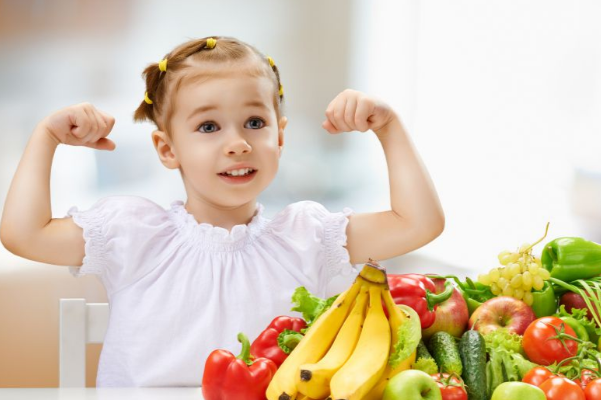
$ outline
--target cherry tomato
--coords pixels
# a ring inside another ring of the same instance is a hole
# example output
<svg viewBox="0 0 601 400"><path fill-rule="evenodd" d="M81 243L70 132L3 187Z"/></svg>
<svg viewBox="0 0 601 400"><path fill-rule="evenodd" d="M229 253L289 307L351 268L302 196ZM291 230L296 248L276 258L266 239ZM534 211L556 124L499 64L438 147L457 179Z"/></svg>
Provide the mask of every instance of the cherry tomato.
<svg viewBox="0 0 601 400"><path fill-rule="evenodd" d="M597 400L601 399L601 379L596 379L591 381L587 384L587 385L584 391L586 398L586 400Z"/></svg>
<svg viewBox="0 0 601 400"><path fill-rule="evenodd" d="M451 375L447 373L437 374L433 374L431 375L435 380L441 391L442 396L442 400L467 400L468 398L466 390L465 390L463 381L456 375Z"/></svg>
<svg viewBox="0 0 601 400"><path fill-rule="evenodd" d="M534 321L529 325L524 333L523 340L523 347L530 361L543 365L549 365L555 362L559 362L569 357L575 356L577 352L578 343L573 340L563 338L563 344L560 339L554 338L560 332L576 337L574 330L560 319L556 317L543 317Z"/></svg>
<svg viewBox="0 0 601 400"><path fill-rule="evenodd" d="M557 376L545 367L534 367L523 376L522 382L528 383L538 387L546 380Z"/></svg>
<svg viewBox="0 0 601 400"><path fill-rule="evenodd" d="M585 395L581 387L569 379L564 377L554 377L547 380L540 385L540 389L544 392L548 400L586 400Z"/></svg>
<svg viewBox="0 0 601 400"><path fill-rule="evenodd" d="M595 372L588 369L582 369L580 378L576 378L572 380L584 390L588 383L598 378L598 376Z"/></svg>

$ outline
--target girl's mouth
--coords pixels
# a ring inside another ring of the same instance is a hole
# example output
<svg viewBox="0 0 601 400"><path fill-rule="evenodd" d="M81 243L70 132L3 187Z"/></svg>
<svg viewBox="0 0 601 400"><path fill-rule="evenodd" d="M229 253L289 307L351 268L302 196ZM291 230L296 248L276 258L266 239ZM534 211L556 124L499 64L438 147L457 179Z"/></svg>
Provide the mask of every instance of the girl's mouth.
<svg viewBox="0 0 601 400"><path fill-rule="evenodd" d="M244 174L240 175L230 175L226 173L219 173L218 176L226 182L229 183L234 184L238 184L245 183L250 181L254 178L258 171L256 170L251 169L251 170Z"/></svg>

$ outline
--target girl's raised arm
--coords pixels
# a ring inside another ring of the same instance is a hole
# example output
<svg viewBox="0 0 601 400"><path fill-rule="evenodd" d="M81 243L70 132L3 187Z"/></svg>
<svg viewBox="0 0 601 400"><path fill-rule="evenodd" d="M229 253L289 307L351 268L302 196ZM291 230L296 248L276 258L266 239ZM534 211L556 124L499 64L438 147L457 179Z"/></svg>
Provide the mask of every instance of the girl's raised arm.
<svg viewBox="0 0 601 400"><path fill-rule="evenodd" d="M57 265L76 266L82 265L85 245L82 229L75 224L71 218L52 218L50 192L50 177L52 161L57 147L60 143L78 146L85 146L101 150L114 150L115 143L106 138L114 126L114 118L98 110L87 102L62 109L48 116L37 125L27 145L11 184L6 200L0 224L0 241L10 252L28 259Z"/></svg>
<svg viewBox="0 0 601 400"><path fill-rule="evenodd" d="M427 171L397 115L387 104L353 90L345 90L336 97L327 108L326 117L323 127L332 134L355 130L363 132L372 129L382 144L387 163L390 186L391 210L373 213L352 214L347 229L347 247L352 265L374 260L382 260L401 255L421 247L434 239L443 232L445 222L444 214L436 191Z"/></svg>

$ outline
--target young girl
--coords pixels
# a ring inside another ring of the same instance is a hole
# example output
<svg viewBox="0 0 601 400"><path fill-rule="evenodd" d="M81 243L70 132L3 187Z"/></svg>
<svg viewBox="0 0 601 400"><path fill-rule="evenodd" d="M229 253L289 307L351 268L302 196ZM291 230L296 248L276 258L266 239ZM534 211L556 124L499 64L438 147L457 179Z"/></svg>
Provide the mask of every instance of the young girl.
<svg viewBox="0 0 601 400"><path fill-rule="evenodd" d="M390 179L391 210L353 215L349 209L333 213L314 201L301 201L289 205L268 220L256 198L274 180L282 152L287 121L282 109L284 93L276 63L246 43L227 37L212 37L186 42L144 71L147 89L133 119L153 121L157 128L151 136L162 165L180 171L187 196L186 202L174 201L168 210L145 198L130 196L113 196L102 199L85 212L72 207L66 218L52 218L49 185L52 158L59 143L102 150L113 150L116 146L108 137L115 119L87 103L70 106L48 116L36 126L18 167L7 196L0 229L2 243L14 254L36 261L72 267L74 275L96 274L106 289L110 307L110 318L98 369L97 386L200 386L206 356L216 348L238 351L237 332L245 332L252 341L276 315L289 314L293 289L303 286L316 295L324 296L328 280L350 265L394 257L423 246L443 232L444 217L435 189L397 115L387 104L353 90L344 90L328 105L323 126L330 134L372 130L383 145Z"/></svg>

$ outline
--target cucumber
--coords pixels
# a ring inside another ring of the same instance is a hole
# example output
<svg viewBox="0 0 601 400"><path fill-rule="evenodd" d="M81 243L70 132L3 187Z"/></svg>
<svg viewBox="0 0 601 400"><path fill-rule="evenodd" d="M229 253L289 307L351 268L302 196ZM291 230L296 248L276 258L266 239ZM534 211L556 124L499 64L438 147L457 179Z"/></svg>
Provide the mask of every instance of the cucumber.
<svg viewBox="0 0 601 400"><path fill-rule="evenodd" d="M455 373L461 377L462 371L462 364L456 339L448 333L443 331L440 331L433 334L428 343L428 349L432 355L442 372Z"/></svg>
<svg viewBox="0 0 601 400"><path fill-rule="evenodd" d="M468 330L463 335L459 344L459 351L463 367L463 372L462 377L466 385L469 400L487 400L488 396L487 392L486 359L486 350L484 338L478 331L472 330Z"/></svg>

